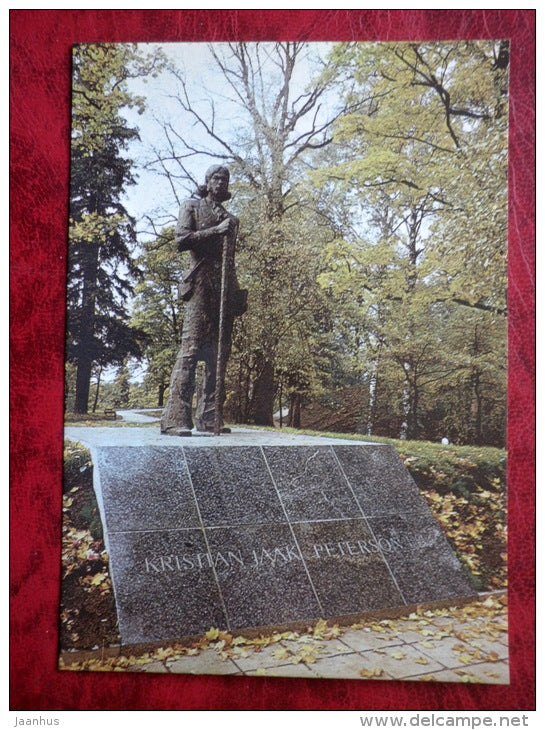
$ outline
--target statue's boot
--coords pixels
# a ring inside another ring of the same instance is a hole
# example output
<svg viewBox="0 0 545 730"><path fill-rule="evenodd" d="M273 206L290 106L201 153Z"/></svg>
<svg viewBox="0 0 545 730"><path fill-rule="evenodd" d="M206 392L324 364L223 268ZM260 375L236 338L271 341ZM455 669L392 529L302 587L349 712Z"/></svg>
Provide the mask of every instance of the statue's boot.
<svg viewBox="0 0 545 730"><path fill-rule="evenodd" d="M167 435L183 437L188 437L192 436L192 429L185 428L179 427L171 427L164 430L160 430L163 435Z"/></svg>
<svg viewBox="0 0 545 730"><path fill-rule="evenodd" d="M195 373L196 359L189 357L181 357L177 362L171 380L169 400L161 421L161 434L186 437L192 435L193 422L192 417L192 404L195 385Z"/></svg>

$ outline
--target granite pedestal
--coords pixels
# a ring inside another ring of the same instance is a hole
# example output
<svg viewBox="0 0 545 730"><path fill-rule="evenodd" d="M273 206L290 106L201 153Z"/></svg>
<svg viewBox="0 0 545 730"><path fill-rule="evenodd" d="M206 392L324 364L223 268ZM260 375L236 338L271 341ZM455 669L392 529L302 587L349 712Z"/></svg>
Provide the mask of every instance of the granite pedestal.
<svg viewBox="0 0 545 730"><path fill-rule="evenodd" d="M229 631L327 619L333 620L377 610L472 596L470 583L394 448L388 445L320 441L284 445L278 442L238 445L234 436L184 440L167 437L150 445L93 446L96 486L105 528L121 635L123 644L157 642L206 632L212 626Z"/></svg>

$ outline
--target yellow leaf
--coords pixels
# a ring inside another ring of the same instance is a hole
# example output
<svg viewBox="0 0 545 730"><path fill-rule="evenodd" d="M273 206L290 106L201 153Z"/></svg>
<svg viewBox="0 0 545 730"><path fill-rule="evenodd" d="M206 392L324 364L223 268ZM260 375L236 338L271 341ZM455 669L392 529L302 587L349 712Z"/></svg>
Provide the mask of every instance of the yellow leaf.
<svg viewBox="0 0 545 730"><path fill-rule="evenodd" d="M406 655L401 652L395 652L389 655L391 656L391 657L397 660L401 660L406 658Z"/></svg>
<svg viewBox="0 0 545 730"><path fill-rule="evenodd" d="M233 639L232 643L235 647L236 646L247 643L247 641L244 637L240 636L237 636L237 637Z"/></svg>
<svg viewBox="0 0 545 730"><path fill-rule="evenodd" d="M93 578L88 582L92 585L98 585L107 578L107 574L103 573L98 573L93 576Z"/></svg>
<svg viewBox="0 0 545 730"><path fill-rule="evenodd" d="M282 638L285 639L292 640L296 640L299 638L299 634L292 632L287 632L283 634L282 633Z"/></svg>
<svg viewBox="0 0 545 730"><path fill-rule="evenodd" d="M160 661L169 657L173 655L174 651L171 646L167 648L159 648L155 654L155 658Z"/></svg>
<svg viewBox="0 0 545 730"><path fill-rule="evenodd" d="M424 665L429 663L429 662L426 658L422 657L418 657L420 658L415 659L415 662L419 664L423 664Z"/></svg>
<svg viewBox="0 0 545 730"><path fill-rule="evenodd" d="M287 649L286 648L282 648L275 651L273 653L274 658L278 660L287 659L291 656L291 652Z"/></svg>
<svg viewBox="0 0 545 730"><path fill-rule="evenodd" d="M474 675L470 674L462 674L464 675L460 675L460 681L468 683L481 683L482 681L480 678Z"/></svg>
<svg viewBox="0 0 545 730"><path fill-rule="evenodd" d="M265 669L261 668L260 668L256 670L256 676L267 676L267 672Z"/></svg>
<svg viewBox="0 0 545 730"><path fill-rule="evenodd" d="M474 662L474 658L466 654L459 655L459 659L462 663L466 664L470 664Z"/></svg>
<svg viewBox="0 0 545 730"><path fill-rule="evenodd" d="M432 642L428 641L423 641L419 644L422 646L426 648L434 648L435 646L436 645Z"/></svg>
<svg viewBox="0 0 545 730"><path fill-rule="evenodd" d="M383 670L379 668L375 668L371 669L361 669L359 673L361 677L366 678L371 678L380 676L383 674Z"/></svg>
<svg viewBox="0 0 545 730"><path fill-rule="evenodd" d="M323 634L324 632L327 628L327 621L322 619L320 619L315 626L313 632L315 636L319 634Z"/></svg>
<svg viewBox="0 0 545 730"><path fill-rule="evenodd" d="M418 678L421 681L437 681L437 680L434 676L430 675L424 675Z"/></svg>
<svg viewBox="0 0 545 730"><path fill-rule="evenodd" d="M215 640L219 637L220 632L219 629L211 627L205 634L204 636L210 641Z"/></svg>

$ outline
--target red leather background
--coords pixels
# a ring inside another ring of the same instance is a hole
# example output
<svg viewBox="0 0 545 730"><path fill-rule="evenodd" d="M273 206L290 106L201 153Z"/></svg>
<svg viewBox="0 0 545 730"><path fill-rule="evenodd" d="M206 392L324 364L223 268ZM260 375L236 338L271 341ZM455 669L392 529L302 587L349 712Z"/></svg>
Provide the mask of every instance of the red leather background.
<svg viewBox="0 0 545 730"><path fill-rule="evenodd" d="M535 10L158 10L11 10L11 478L11 710L266 710L487 710L530 710L535 703L534 472L534 362ZM76 42L117 41L278 40L386 40L480 38L501 38L512 41L511 84L509 269L510 344L509 383L509 529L511 686L505 687L458 684L153 675L57 672L56 667L59 587L63 380L64 295L68 208L70 97L70 46Z"/></svg>

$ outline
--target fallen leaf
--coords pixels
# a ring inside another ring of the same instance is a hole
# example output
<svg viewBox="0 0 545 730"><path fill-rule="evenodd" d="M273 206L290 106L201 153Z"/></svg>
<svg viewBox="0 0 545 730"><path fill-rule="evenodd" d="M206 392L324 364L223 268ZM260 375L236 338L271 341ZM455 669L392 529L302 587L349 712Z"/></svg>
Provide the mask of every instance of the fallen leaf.
<svg viewBox="0 0 545 730"><path fill-rule="evenodd" d="M273 653L274 658L278 660L288 659L291 655L291 653L288 649L284 648L276 650Z"/></svg>
<svg viewBox="0 0 545 730"><path fill-rule="evenodd" d="M474 658L466 654L460 654L459 659L462 663L466 664L470 664L474 662Z"/></svg>
<svg viewBox="0 0 545 730"><path fill-rule="evenodd" d="M395 652L390 654L391 657L397 660L401 660L406 658L406 655L401 652Z"/></svg>
<svg viewBox="0 0 545 730"><path fill-rule="evenodd" d="M423 657L418 657L420 658L415 659L415 662L419 664L423 664L424 665L429 663L429 660Z"/></svg>
<svg viewBox="0 0 545 730"><path fill-rule="evenodd" d="M359 673L361 677L366 678L371 678L380 676L383 674L383 670L379 668L375 668L371 669L361 669Z"/></svg>
<svg viewBox="0 0 545 730"><path fill-rule="evenodd" d="M165 648L159 648L155 654L154 658L160 661L161 661L174 655L174 650L170 647Z"/></svg>

